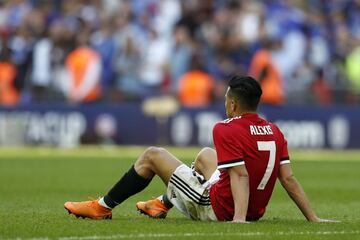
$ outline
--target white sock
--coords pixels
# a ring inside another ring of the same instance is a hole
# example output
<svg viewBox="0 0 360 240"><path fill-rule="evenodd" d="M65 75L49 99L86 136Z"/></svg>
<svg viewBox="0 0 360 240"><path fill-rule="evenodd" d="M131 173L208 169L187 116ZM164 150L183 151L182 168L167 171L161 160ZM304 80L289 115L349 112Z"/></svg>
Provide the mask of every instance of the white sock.
<svg viewBox="0 0 360 240"><path fill-rule="evenodd" d="M100 205L106 208L111 209L113 209L107 205L104 201L104 197L101 197L98 201L99 205Z"/></svg>
<svg viewBox="0 0 360 240"><path fill-rule="evenodd" d="M160 195L160 196L156 198L159 199L163 204L163 195Z"/></svg>

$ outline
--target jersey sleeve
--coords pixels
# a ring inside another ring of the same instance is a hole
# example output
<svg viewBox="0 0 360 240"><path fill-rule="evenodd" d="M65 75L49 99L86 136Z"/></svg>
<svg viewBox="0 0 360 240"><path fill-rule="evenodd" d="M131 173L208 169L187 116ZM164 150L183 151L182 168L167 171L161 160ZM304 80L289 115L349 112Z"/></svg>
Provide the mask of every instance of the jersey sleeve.
<svg viewBox="0 0 360 240"><path fill-rule="evenodd" d="M286 164L290 164L290 159L288 151L287 141L284 137L284 141L282 149L282 154L280 160L280 165Z"/></svg>
<svg viewBox="0 0 360 240"><path fill-rule="evenodd" d="M240 147L236 145L234 141L232 141L232 131L231 126L223 123L217 123L213 130L213 136L214 144L216 149L218 161L218 169L224 169L245 164L242 151Z"/></svg>
<svg viewBox="0 0 360 240"><path fill-rule="evenodd" d="M280 165L289 164L290 164L290 159L288 150L288 146L287 141L284 136L280 129L279 128L276 124L272 124L272 126L277 130L275 130L277 133L281 141L282 140L283 140L282 143L279 148L279 151L281 151L280 156Z"/></svg>

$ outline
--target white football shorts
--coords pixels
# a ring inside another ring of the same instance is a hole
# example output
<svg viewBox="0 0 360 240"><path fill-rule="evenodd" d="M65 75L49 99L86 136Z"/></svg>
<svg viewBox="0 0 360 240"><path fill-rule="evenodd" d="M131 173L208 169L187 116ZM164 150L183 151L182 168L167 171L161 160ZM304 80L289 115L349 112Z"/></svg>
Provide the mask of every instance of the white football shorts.
<svg viewBox="0 0 360 240"><path fill-rule="evenodd" d="M220 173L217 169L208 181L205 181L203 176L198 173L194 170L184 164L178 167L174 172L169 181L167 189L167 197L176 208L185 215L192 219L196 220L207 221L217 221L216 216L212 208L210 199L209 194L210 187L219 179Z"/></svg>

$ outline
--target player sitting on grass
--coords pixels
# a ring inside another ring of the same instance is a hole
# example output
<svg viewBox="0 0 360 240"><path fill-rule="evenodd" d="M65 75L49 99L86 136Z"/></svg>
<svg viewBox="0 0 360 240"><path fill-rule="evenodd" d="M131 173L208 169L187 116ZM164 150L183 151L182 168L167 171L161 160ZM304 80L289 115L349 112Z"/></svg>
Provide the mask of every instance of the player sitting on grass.
<svg viewBox="0 0 360 240"><path fill-rule="evenodd" d="M163 148L151 147L144 152L130 169L113 187L106 195L98 200L79 202L66 202L64 206L69 212L79 217L95 219L108 219L112 217L112 209L134 194L138 193L148 186L154 176L158 175L163 181L167 187L167 194L156 199L137 203L137 208L143 213L155 218L164 218L169 210L173 205L191 219L204 220L244 222L258 220L263 216L273 191L277 177L289 195L299 208L308 221L319 222L331 221L318 218L312 209L303 189L294 177L291 169L286 140L277 126L259 117L256 113L257 108L262 92L259 82L250 77L243 77L235 76L230 79L225 98L226 114L230 118L216 124L213 130L213 137L216 151L210 148L202 149L196 159L193 168L188 167Z"/></svg>

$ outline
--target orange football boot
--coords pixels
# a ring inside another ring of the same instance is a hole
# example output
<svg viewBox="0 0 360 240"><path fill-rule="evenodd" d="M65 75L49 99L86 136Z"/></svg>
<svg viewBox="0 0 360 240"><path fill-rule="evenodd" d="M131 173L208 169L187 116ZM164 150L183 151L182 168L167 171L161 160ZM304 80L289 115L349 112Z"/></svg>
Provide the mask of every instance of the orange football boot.
<svg viewBox="0 0 360 240"><path fill-rule="evenodd" d="M97 200L90 200L92 201L76 202L66 202L64 205L65 209L70 213L68 214L74 214L77 218L81 217L82 218L88 218L97 220L104 219L111 219L112 217L112 213L111 209L109 209L100 205Z"/></svg>
<svg viewBox="0 0 360 240"><path fill-rule="evenodd" d="M165 218L167 215L167 213L169 210L160 200L156 198L156 199L149 200L145 202L140 202L136 203L136 206L139 212L148 216L152 218Z"/></svg>

